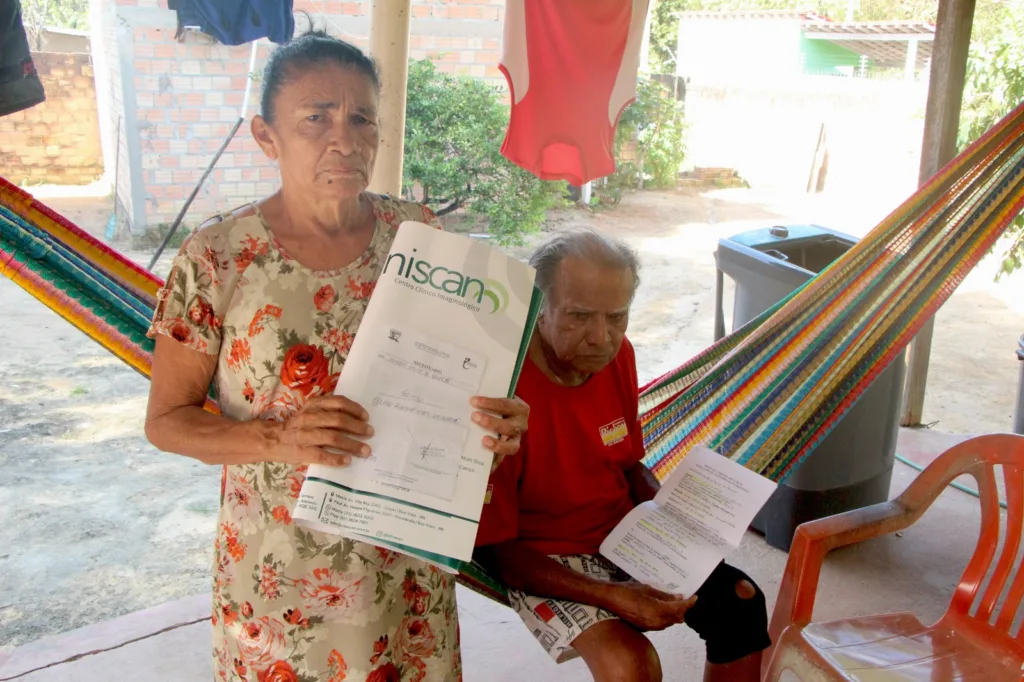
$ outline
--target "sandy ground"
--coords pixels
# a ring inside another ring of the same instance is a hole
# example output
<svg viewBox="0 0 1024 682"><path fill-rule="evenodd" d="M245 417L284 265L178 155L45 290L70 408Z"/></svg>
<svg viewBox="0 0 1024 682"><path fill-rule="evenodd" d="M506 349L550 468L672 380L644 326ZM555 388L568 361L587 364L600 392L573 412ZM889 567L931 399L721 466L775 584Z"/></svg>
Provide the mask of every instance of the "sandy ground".
<svg viewBox="0 0 1024 682"><path fill-rule="evenodd" d="M0 279L0 574L0 646L19 644L209 589L208 564L217 499L218 469L158 452L145 441L142 426L148 383L6 279ZM642 282L629 332L637 347L641 382L671 369L710 344L713 335L714 249L719 238L774 223L816 222L860 236L895 206L896 197L779 197L748 190L727 190L700 195L647 193L627 197L619 208L594 214L581 211L558 213L552 223L583 222L633 243L643 258ZM967 281L938 315L925 418L939 430L957 433L1005 432L1010 427L1017 380L1016 339L1024 330L1024 277L993 285L994 259L988 260ZM109 217L109 199L47 198L48 204L98 235ZM148 253L128 252L138 262L148 263ZM167 254L156 269L164 274L170 259Z"/></svg>

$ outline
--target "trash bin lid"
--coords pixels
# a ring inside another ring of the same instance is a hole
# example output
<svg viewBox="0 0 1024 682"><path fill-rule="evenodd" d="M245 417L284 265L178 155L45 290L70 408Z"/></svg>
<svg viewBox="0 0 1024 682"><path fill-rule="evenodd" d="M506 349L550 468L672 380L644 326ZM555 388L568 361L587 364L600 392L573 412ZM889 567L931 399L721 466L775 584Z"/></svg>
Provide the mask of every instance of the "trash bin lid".
<svg viewBox="0 0 1024 682"><path fill-rule="evenodd" d="M817 225L774 225L769 227L743 232L721 240L723 242L734 242L753 249L763 251L779 244L791 244L795 242L806 240L815 240L830 237L848 242L850 246L856 243L857 239L849 235Z"/></svg>
<svg viewBox="0 0 1024 682"><path fill-rule="evenodd" d="M799 286L828 266L857 243L857 238L817 225L772 225L763 228L747 231L719 240L715 256L718 269L738 282L752 274L756 277L766 278L781 285L792 287Z"/></svg>

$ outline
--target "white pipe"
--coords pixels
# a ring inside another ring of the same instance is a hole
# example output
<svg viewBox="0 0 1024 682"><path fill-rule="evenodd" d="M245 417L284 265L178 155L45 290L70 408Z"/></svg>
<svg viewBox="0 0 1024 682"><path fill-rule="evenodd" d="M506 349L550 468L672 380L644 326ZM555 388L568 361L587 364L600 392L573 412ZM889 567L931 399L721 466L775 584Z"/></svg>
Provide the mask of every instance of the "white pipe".
<svg viewBox="0 0 1024 682"><path fill-rule="evenodd" d="M645 17L645 22L640 51L639 73L646 74L649 69L650 37L654 10L657 0L650 0Z"/></svg>
<svg viewBox="0 0 1024 682"><path fill-rule="evenodd" d="M100 137L104 171L100 181L104 187L113 187L118 143L116 136L115 126L120 113L113 110L112 76L107 53L104 48L106 35L104 29L114 22L114 6L107 7L99 0L90 0L89 7L90 35L90 47L92 57Z"/></svg>
<svg viewBox="0 0 1024 682"><path fill-rule="evenodd" d="M255 68L259 38L251 43L251 52L247 80L240 112L240 118L244 119L246 115L251 91Z"/></svg>
<svg viewBox="0 0 1024 682"><path fill-rule="evenodd" d="M399 195L401 191L403 164L406 100L407 93L411 0L372 0L371 10L370 53L377 63L381 73L381 93L378 113L380 137L379 151L369 189L377 193Z"/></svg>
<svg viewBox="0 0 1024 682"><path fill-rule="evenodd" d="M918 51L918 40L909 40L907 46L907 51L905 65L905 76L907 80L913 80L916 75L916 67Z"/></svg>

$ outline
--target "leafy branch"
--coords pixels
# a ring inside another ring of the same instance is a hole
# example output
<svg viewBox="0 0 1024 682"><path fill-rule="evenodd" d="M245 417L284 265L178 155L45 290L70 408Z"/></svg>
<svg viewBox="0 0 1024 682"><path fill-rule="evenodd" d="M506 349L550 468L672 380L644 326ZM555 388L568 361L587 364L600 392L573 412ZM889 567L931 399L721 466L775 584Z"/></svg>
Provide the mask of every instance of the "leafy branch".
<svg viewBox="0 0 1024 682"><path fill-rule="evenodd" d="M565 183L544 182L506 160L500 152L508 121L508 107L502 101L503 89L496 88L476 78L450 75L439 71L431 61L422 60L410 62L407 98L403 195L429 205L439 217L463 209L471 216L485 220L491 237L501 244L521 244L525 235L539 229L547 209L555 204Z"/></svg>

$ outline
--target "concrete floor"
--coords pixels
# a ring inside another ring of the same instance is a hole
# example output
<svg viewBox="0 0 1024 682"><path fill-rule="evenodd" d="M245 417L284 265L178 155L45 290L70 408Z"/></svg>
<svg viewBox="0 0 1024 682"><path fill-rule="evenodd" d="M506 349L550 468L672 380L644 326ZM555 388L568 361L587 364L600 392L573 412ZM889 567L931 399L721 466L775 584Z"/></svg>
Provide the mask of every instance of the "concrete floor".
<svg viewBox="0 0 1024 682"><path fill-rule="evenodd" d="M936 620L942 613L976 542L979 511L977 499L963 492L948 488L919 523L901 534L885 537L835 552L827 558L821 578L815 620L900 611L913 611L925 620ZM0 681L16 679L20 682L106 682L131 671L130 678L155 682L208 682L211 678L209 651L208 595L200 595L36 642L0 654ZM465 680L495 682L585 682L591 678L579 660L558 666L549 660L511 611L460 588L459 601ZM699 681L704 656L702 642L684 626L651 635L663 660L667 680ZM773 606L788 555L767 545L759 535L749 532L739 550L727 560L752 574L769 597L769 610ZM902 433L899 446L917 463L924 464L959 438L918 431ZM898 463L893 473L892 495L898 495L917 474L911 467Z"/></svg>

